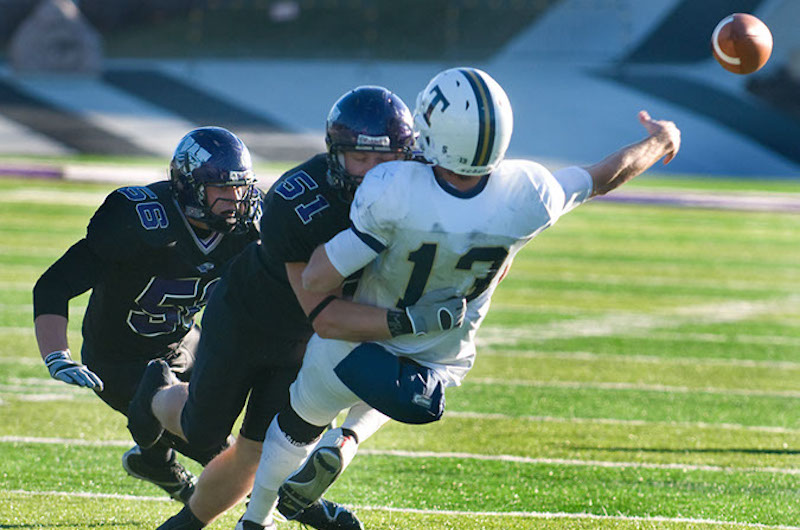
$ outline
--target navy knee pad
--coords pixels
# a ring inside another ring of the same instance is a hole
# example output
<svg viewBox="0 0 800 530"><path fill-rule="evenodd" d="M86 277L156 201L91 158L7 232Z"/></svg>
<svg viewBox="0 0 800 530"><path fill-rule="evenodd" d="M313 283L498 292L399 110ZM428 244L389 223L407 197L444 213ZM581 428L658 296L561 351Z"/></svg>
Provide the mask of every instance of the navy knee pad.
<svg viewBox="0 0 800 530"><path fill-rule="evenodd" d="M423 424L439 420L443 414L445 406L444 384L440 377L432 370L417 363L410 358L396 356L376 343L365 343L358 346L339 363L334 370L336 374L349 389L367 404L393 419L404 423L415 424Z"/></svg>

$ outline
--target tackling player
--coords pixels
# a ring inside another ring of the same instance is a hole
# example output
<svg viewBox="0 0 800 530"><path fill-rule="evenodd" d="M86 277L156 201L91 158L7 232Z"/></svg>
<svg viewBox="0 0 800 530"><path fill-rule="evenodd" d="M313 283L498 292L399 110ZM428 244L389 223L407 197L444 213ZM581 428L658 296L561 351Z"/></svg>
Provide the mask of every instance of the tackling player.
<svg viewBox="0 0 800 530"><path fill-rule="evenodd" d="M344 94L331 108L326 125L327 151L286 172L272 187L263 202L261 244L251 244L233 263L218 285L206 308L196 365L189 384L172 384L167 370L155 363L150 366L131 408L128 426L139 444L146 446L157 440L165 428L199 446L214 446L228 434L246 401L246 414L237 442L206 466L188 505L160 528L200 529L250 493L267 426L288 401L288 388L298 372L308 339L315 331L323 336L356 341L389 339L396 334L395 314L381 308L356 304L343 298L338 287L334 293L311 293L302 287L301 274L314 249L348 226L351 198L365 173L380 163L410 158L414 141L412 113L396 95L381 87L365 86ZM308 504L303 512L291 514L298 521L319 528L362 528L351 512L324 500ZM366 406L361 414L334 431L364 440L389 418ZM435 299L412 307L403 318L410 330L409 318L421 326L440 310L461 300Z"/></svg>
<svg viewBox="0 0 800 530"><path fill-rule="evenodd" d="M85 237L76 243L39 278L33 292L36 336L40 352L53 378L94 390L105 403L125 415L148 361L161 358L170 371L187 380L191 370L200 333L193 316L204 306L227 262L258 236L256 223L260 214L260 193L255 186L249 150L239 138L223 128L203 127L187 133L175 150L170 166L170 180L141 187L123 187L111 193L92 217ZM200 450L171 435L149 448L134 447L123 455L123 466L130 475L159 485L174 498L185 503L193 492L195 477L176 461L173 447L203 465L224 447L225 442ZM72 360L67 338L68 301L91 288L92 292L83 320L82 364Z"/></svg>
<svg viewBox="0 0 800 530"><path fill-rule="evenodd" d="M353 458L356 446L344 437L324 436L314 450L314 443L328 422L349 407L369 405L394 419L408 423L424 423L438 420L444 412L444 387L460 384L475 359L474 335L488 311L491 296L517 252L543 230L553 225L559 217L592 197L610 191L639 174L663 157L668 163L679 150L680 132L672 122L652 120L644 111L638 116L649 136L586 168L572 167L552 173L539 164L525 160L503 160L512 132L512 109L504 91L487 73L471 68L455 68L436 75L418 97L414 118L419 135L418 143L430 164L413 161L385 163L368 173L356 193L351 210L352 225L315 251L302 276L304 289L326 292L356 270L364 270L353 300L391 308L390 312L406 312L410 305L443 292L455 292L467 306L463 326L444 331L413 328L415 333L377 342L361 343L312 337L301 371L290 389L290 404L269 426L251 502L237 528L252 528L269 523L276 502L282 513L292 514L322 494ZM444 321L458 319L460 314L443 311L437 316ZM286 479L307 458L301 470Z"/></svg>

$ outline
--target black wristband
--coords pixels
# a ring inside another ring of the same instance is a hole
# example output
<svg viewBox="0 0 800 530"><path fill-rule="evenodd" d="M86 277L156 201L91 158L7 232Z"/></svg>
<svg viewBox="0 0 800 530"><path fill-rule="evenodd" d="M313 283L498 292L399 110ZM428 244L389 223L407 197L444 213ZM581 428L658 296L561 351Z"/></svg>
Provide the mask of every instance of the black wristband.
<svg viewBox="0 0 800 530"><path fill-rule="evenodd" d="M405 334L409 334L413 332L413 328L410 320L404 311L396 310L387 310L387 323L391 336L394 337Z"/></svg>
<svg viewBox="0 0 800 530"><path fill-rule="evenodd" d="M308 318L309 322L313 324L313 322L316 318L331 302L338 297L331 295L324 299L308 314Z"/></svg>

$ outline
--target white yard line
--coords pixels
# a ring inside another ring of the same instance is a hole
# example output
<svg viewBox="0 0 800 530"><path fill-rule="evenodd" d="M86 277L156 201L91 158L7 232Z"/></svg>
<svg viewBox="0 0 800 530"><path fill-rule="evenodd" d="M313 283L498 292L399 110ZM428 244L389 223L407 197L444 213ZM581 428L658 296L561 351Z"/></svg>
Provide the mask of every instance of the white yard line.
<svg viewBox="0 0 800 530"><path fill-rule="evenodd" d="M485 378L469 378L466 383L497 386L516 386L536 388L560 388L583 389L618 390L631 390L653 392L677 393L686 394L692 393L722 395L738 395L763 397L800 398L800 391L787 390L783 391L767 391L748 389L727 389L711 387L701 387L695 388L683 386L675 386L651 384L615 382L587 382L565 381L540 381Z"/></svg>
<svg viewBox="0 0 800 530"><path fill-rule="evenodd" d="M7 364L28 366L41 365L43 366L43 362L41 358L27 357L21 357L17 358L13 357L0 357L0 364Z"/></svg>
<svg viewBox="0 0 800 530"><path fill-rule="evenodd" d="M518 416L499 413L486 413L467 411L448 411L444 417L449 418L477 419L486 420L503 420L524 421L544 423L591 424L634 426L662 426L666 428L674 427L712 429L738 430L779 434L800 434L800 429L771 426L751 426L739 424L727 423L685 422L652 421L638 420L627 420L611 418L570 418L543 416L532 416L528 415Z"/></svg>
<svg viewBox="0 0 800 530"><path fill-rule="evenodd" d="M24 281L0 281L0 290L6 291L7 290L32 290L34 283L33 281L28 282Z"/></svg>
<svg viewBox="0 0 800 530"><path fill-rule="evenodd" d="M798 526L773 525L680 517L647 516L605 515L587 513L543 512L529 512L515 511L509 512L487 511L439 510L380 506L374 505L357 505L347 504L355 510L382 511L397 513L427 515L443 515L455 518L468 517L506 517L575 520L586 519L600 521L629 521L647 523L679 523L715 525L742 528L751 528L777 530L800 530ZM8 490L11 494L31 496L90 498L123 500L143 502L174 502L168 497L159 497L101 493L79 492Z"/></svg>
<svg viewBox="0 0 800 530"><path fill-rule="evenodd" d="M508 512L440 510L368 506L352 506L356 509L427 515L447 515L457 517L469 516L474 517L514 517L556 519L576 519L631 521L644 522L704 524L748 528L753 528L783 530L800 530L800 527L777 525L767 525L756 523L749 523L722 521L709 519L677 518L672 518L656 516L649 517L616 515L604 515L585 513L544 512Z"/></svg>
<svg viewBox="0 0 800 530"><path fill-rule="evenodd" d="M619 313L606 315L596 318L580 318L546 323L540 325L530 324L513 328L503 327L488 327L479 331L477 341L480 346L516 345L526 341L536 341L582 337L611 336L639 336L648 334L653 330L674 328L685 325L710 324L736 322L758 316L772 314L786 310L794 311L800 302L800 296L791 296L755 302L747 301L734 301L712 304L682 306L665 310L659 314Z"/></svg>
<svg viewBox="0 0 800 530"><path fill-rule="evenodd" d="M800 475L800 468L746 467L741 468L694 464L603 461L570 459L536 458L513 455L495 455L460 452L450 452L362 449L358 453L365 455L407 458L460 459L528 464L538 464L581 467L595 467L621 469L648 469L740 473L765 473L795 475ZM47 438L15 436L0 436L0 443L21 443L72 446L107 447L130 447L133 442L117 440L96 441L81 439Z"/></svg>
<svg viewBox="0 0 800 530"><path fill-rule="evenodd" d="M111 189L101 192L72 191L64 190L28 189L19 189L6 191L0 198L0 204L4 203L45 204L55 204L67 206L91 206L98 207L109 193Z"/></svg>
<svg viewBox="0 0 800 530"><path fill-rule="evenodd" d="M677 394L708 394L724 396L744 396L800 399L800 391L794 390L781 390L775 391L752 389L730 388L678 386L654 384L619 382L517 380L486 377L471 377L465 382L469 385L488 385L497 387L510 386L534 388L609 390L655 392ZM20 399L32 400L32 396L40 393L43 387L56 390L61 390L64 392L48 392L52 396L63 396L69 399L89 394L79 388L73 389L56 380L31 378L26 379L8 378L8 384L0 384L0 394L14 394Z"/></svg>
<svg viewBox="0 0 800 530"><path fill-rule="evenodd" d="M80 397L72 394L56 393L25 394L4 392L0 389L0 395L6 399L0 401L0 406L7 404L9 401L24 402L63 402L67 401L84 400ZM9 394L13 395L13 399L9 399Z"/></svg>
<svg viewBox="0 0 800 530"><path fill-rule="evenodd" d="M582 351L513 351L487 348L479 352L479 357L503 357L511 359L556 359L568 361L602 361L623 363L627 362L657 365L714 366L721 366L751 368L771 368L785 370L800 370L800 362L744 359L738 359L687 357L667 357L639 355L600 354ZM21 356L17 357L0 357L0 364L16 364L28 366L42 365L41 359L31 356ZM33 329L19 328L27 333L33 334ZM800 338L796 343L800 346Z"/></svg>
<svg viewBox="0 0 800 530"><path fill-rule="evenodd" d="M772 335L754 335L740 334L732 335L709 333L691 333L648 331L650 332L638 334L634 333L625 334L626 337L648 339L671 341L682 341L689 340L699 342L724 343L759 345L775 345L800 346L800 337L791 337Z"/></svg>
<svg viewBox="0 0 800 530"><path fill-rule="evenodd" d="M688 357L667 357L640 355L599 354L581 351L523 351L485 350L478 353L482 357L500 357L528 359L552 359L582 361L631 362L656 365L723 366L751 368L772 368L786 370L800 370L800 362L741 359L708 358Z"/></svg>
<svg viewBox="0 0 800 530"><path fill-rule="evenodd" d="M35 496L50 496L69 497L86 498L107 499L126 500L150 502L174 502L169 496L160 497L117 494L82 492L41 491L13 490L9 490L7 492L13 494Z"/></svg>
<svg viewBox="0 0 800 530"><path fill-rule="evenodd" d="M738 472L747 473L765 473L795 475L800 475L800 468L761 468L753 467L741 468L677 463L669 464L634 462L599 461L587 460L542 458L535 458L511 455L491 455L456 452L441 452L363 449L358 452L364 455L391 456L406 458L468 459L473 460L506 462L528 464L541 464L550 465L623 469L631 468L636 469L650 469L717 472L734 473Z"/></svg>
<svg viewBox="0 0 800 530"><path fill-rule="evenodd" d="M34 336L34 330L33 325L29 326L0 326L0 334L20 334Z"/></svg>
<svg viewBox="0 0 800 530"><path fill-rule="evenodd" d="M594 273L583 271L578 272L568 271L557 271L543 270L534 272L527 271L514 275L515 280L524 281L530 285L535 285L538 280L572 282L583 284L616 285L626 288L635 286L648 287L690 287L720 289L724 288L745 291L761 291L765 289L785 289L788 293L797 292L797 287L791 284L787 285L773 278L767 279L753 278L753 280L728 278L700 278L680 276L658 275L621 275L610 272ZM503 304L498 307L513 307L513 304ZM527 291L534 292L536 287L527 287Z"/></svg>
<svg viewBox="0 0 800 530"><path fill-rule="evenodd" d="M0 436L0 443L22 443L52 445L77 446L104 447L131 447L135 443L132 441L118 440L93 440L47 437L11 436Z"/></svg>

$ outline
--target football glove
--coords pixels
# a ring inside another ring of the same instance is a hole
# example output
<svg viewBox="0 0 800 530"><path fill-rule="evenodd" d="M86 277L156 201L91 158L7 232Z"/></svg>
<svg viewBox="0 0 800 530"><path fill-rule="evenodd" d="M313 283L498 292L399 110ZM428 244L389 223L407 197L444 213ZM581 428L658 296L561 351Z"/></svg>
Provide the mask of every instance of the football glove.
<svg viewBox="0 0 800 530"><path fill-rule="evenodd" d="M406 308L405 312L411 323L413 334L418 335L423 335L430 332L445 331L459 327L463 324L466 308L466 299L457 293L455 288L446 288L432 291L424 295L413 305Z"/></svg>
<svg viewBox="0 0 800 530"><path fill-rule="evenodd" d="M44 361L50 373L51 377L69 384L95 389L99 391L103 391L103 383L101 379L84 365L71 360L70 350L60 350L50 353L45 357Z"/></svg>

